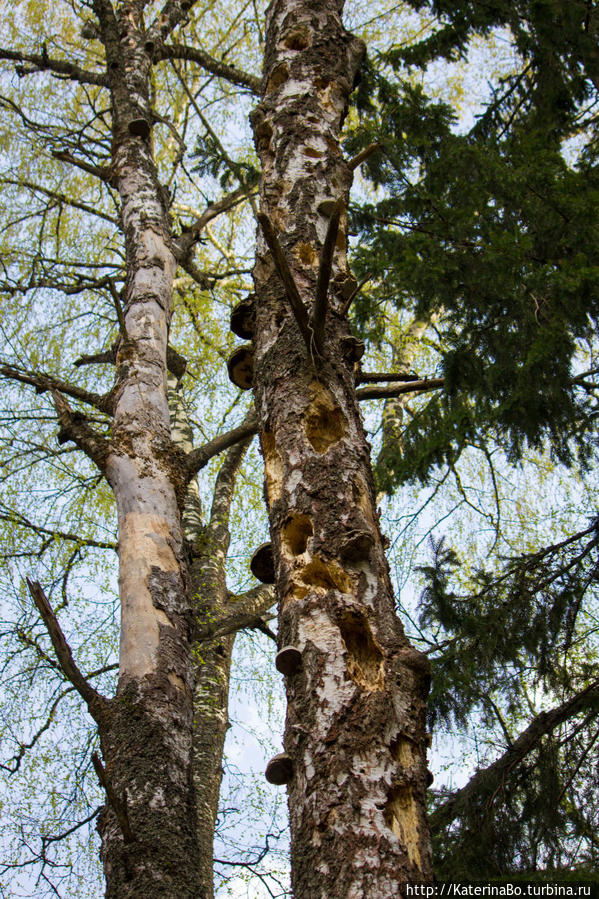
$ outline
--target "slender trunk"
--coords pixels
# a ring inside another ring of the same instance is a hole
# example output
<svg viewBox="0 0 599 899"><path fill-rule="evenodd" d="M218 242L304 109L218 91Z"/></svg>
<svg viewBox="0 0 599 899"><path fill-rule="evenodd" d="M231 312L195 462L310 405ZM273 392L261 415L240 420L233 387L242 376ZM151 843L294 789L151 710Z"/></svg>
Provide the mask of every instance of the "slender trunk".
<svg viewBox="0 0 599 899"><path fill-rule="evenodd" d="M428 661L409 645L397 617L376 509L370 455L356 398L353 370L355 347L343 309L351 280L346 261L346 216L343 212L335 246L322 358L314 342L303 339L273 260L260 238L254 275L257 299L254 381L279 597L279 644L294 644L302 653L301 669L286 678L288 709L284 745L294 767L289 789L293 888L296 899L327 899L331 897L385 899L398 894L400 884L431 879L430 847L425 817L426 766L425 703L429 680ZM261 207L278 233L304 304L310 311L315 296L321 251L334 201L341 199L346 210L352 175L337 143L351 88L363 54L363 45L342 28L341 0L273 0L267 14L267 40L262 99L251 119L262 164Z"/></svg>
<svg viewBox="0 0 599 899"><path fill-rule="evenodd" d="M222 775L222 763L226 733L228 728L228 705L231 662L235 633L212 639L207 639L194 645L194 662L196 677L194 692L195 724L194 747L194 779L198 798L197 809L197 825L200 848L200 891L197 899L210 899L214 896L213 877L213 844ZM234 446L228 451L216 481L210 519L194 549L191 573L194 602L198 618L205 622L214 622L226 615L229 599L227 588L225 566L230 539L228 528L229 513L236 475L251 438Z"/></svg>
<svg viewBox="0 0 599 899"><path fill-rule="evenodd" d="M166 378L166 352L175 264L166 209L151 150L151 116L148 91L150 64L137 5L122 4L115 14L110 4L97 0L94 6L101 23L111 89L113 125L113 178L119 190L127 259L127 277L121 339L117 362L112 439L105 472L115 496L119 531L119 584L121 607L121 640L118 690L100 734L110 798L98 821L109 898L198 897L198 857L192 765L193 691L190 647L191 607L181 525L181 498L184 477L171 439Z"/></svg>

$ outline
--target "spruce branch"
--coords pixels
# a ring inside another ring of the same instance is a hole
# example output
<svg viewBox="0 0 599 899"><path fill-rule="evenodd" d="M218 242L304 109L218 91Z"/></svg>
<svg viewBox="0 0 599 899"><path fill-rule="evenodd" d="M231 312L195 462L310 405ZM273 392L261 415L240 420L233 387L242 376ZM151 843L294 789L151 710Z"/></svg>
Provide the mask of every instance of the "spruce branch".
<svg viewBox="0 0 599 899"><path fill-rule="evenodd" d="M474 805L484 805L485 812L489 813L492 804L499 790L504 786L511 772L524 758L538 746L543 737L553 732L558 726L591 706L595 706L599 700L599 681L594 681L562 704L536 716L519 736L498 759L486 768L478 771L465 786L455 792L429 816L431 830L436 831L447 827L468 808Z"/></svg>

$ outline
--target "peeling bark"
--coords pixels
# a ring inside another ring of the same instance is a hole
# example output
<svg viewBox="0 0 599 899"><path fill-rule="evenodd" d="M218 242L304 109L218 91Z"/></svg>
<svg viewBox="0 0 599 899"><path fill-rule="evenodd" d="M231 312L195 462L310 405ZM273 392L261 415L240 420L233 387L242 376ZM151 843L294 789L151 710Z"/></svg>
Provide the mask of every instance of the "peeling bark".
<svg viewBox="0 0 599 899"><path fill-rule="evenodd" d="M343 203L332 266L321 355L305 342L263 236L259 237L254 277L257 300L257 320L254 344L254 380L279 602L279 645L296 645L304 656L300 671L286 678L288 708L284 745L295 770L289 786L293 888L296 899L324 899L330 897L386 899L399 893L400 885L432 878L429 840L425 817L426 765L425 703L429 682L428 660L409 645L397 617L376 509L369 448L364 434L354 383L355 346L345 314L348 285L352 280L346 260L347 204L353 171L341 155L339 136L352 87L365 47L343 28L341 0L276 0L269 6L262 100L251 116L262 167L261 210L277 232L305 309L313 314L320 263L331 212L340 198Z"/></svg>

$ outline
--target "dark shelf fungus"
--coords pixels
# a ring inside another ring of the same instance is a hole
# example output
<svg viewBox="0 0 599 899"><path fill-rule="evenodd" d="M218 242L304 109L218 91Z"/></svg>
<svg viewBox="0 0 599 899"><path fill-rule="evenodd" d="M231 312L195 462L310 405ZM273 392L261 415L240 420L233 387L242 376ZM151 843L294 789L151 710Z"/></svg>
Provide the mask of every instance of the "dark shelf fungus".
<svg viewBox="0 0 599 899"><path fill-rule="evenodd" d="M293 774L293 764L289 755L285 753L281 753L270 760L266 768L265 775L267 781L274 785L285 785L291 781Z"/></svg>
<svg viewBox="0 0 599 899"><path fill-rule="evenodd" d="M434 781L434 777L433 773L429 770L427 770L426 774L426 778L427 786L431 786Z"/></svg>
<svg viewBox="0 0 599 899"><path fill-rule="evenodd" d="M253 554L250 564L251 573L264 584L273 584L275 579L273 553L272 550L272 544L269 542L261 545Z"/></svg>
<svg viewBox="0 0 599 899"><path fill-rule="evenodd" d="M230 328L232 332L243 339L250 340L253 338L255 329L255 308L254 295L250 295L235 306L231 312L230 321Z"/></svg>
<svg viewBox="0 0 599 899"><path fill-rule="evenodd" d="M278 671L287 676L297 673L301 666L302 660L302 654L298 648L290 645L282 648L277 654L275 661L275 665Z"/></svg>
<svg viewBox="0 0 599 899"><path fill-rule="evenodd" d="M227 364L229 377L232 382L241 389L247 390L251 389L253 381L253 351L251 345L247 344L233 351L228 360Z"/></svg>
<svg viewBox="0 0 599 899"><path fill-rule="evenodd" d="M357 338L351 335L343 338L342 343L343 352L347 359L352 362L358 362L363 357L365 350L365 346L364 342Z"/></svg>
<svg viewBox="0 0 599 899"><path fill-rule="evenodd" d="M141 137L143 139L147 139L150 134L150 126L147 120L143 118L139 118L129 121L128 128L130 134Z"/></svg>

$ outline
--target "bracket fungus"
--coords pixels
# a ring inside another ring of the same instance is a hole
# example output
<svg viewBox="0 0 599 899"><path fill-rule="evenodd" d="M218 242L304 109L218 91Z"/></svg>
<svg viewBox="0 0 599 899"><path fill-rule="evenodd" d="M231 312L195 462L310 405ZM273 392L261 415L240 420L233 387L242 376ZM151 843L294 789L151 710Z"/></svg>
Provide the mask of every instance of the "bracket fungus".
<svg viewBox="0 0 599 899"><path fill-rule="evenodd" d="M274 564L272 548L272 544L269 542L261 545L253 554L250 564L250 568L253 575L261 582L267 584L271 584L275 582Z"/></svg>
<svg viewBox="0 0 599 899"><path fill-rule="evenodd" d="M269 760L265 773L266 780L273 785L285 785L291 781L293 774L293 764L290 756L286 753L281 753Z"/></svg>
<svg viewBox="0 0 599 899"><path fill-rule="evenodd" d="M253 338L255 327L255 309L254 296L251 295L240 302L233 308L230 318L230 328L232 332L243 339L250 340Z"/></svg>
<svg viewBox="0 0 599 899"><path fill-rule="evenodd" d="M297 673L301 666L302 660L302 656L301 652L297 647L289 645L282 648L277 654L275 661L275 665L278 671L287 676Z"/></svg>
<svg viewBox="0 0 599 899"><path fill-rule="evenodd" d="M241 389L246 390L251 389L253 381L253 350L251 344L246 344L234 351L228 358L227 365L229 377L232 382Z"/></svg>

